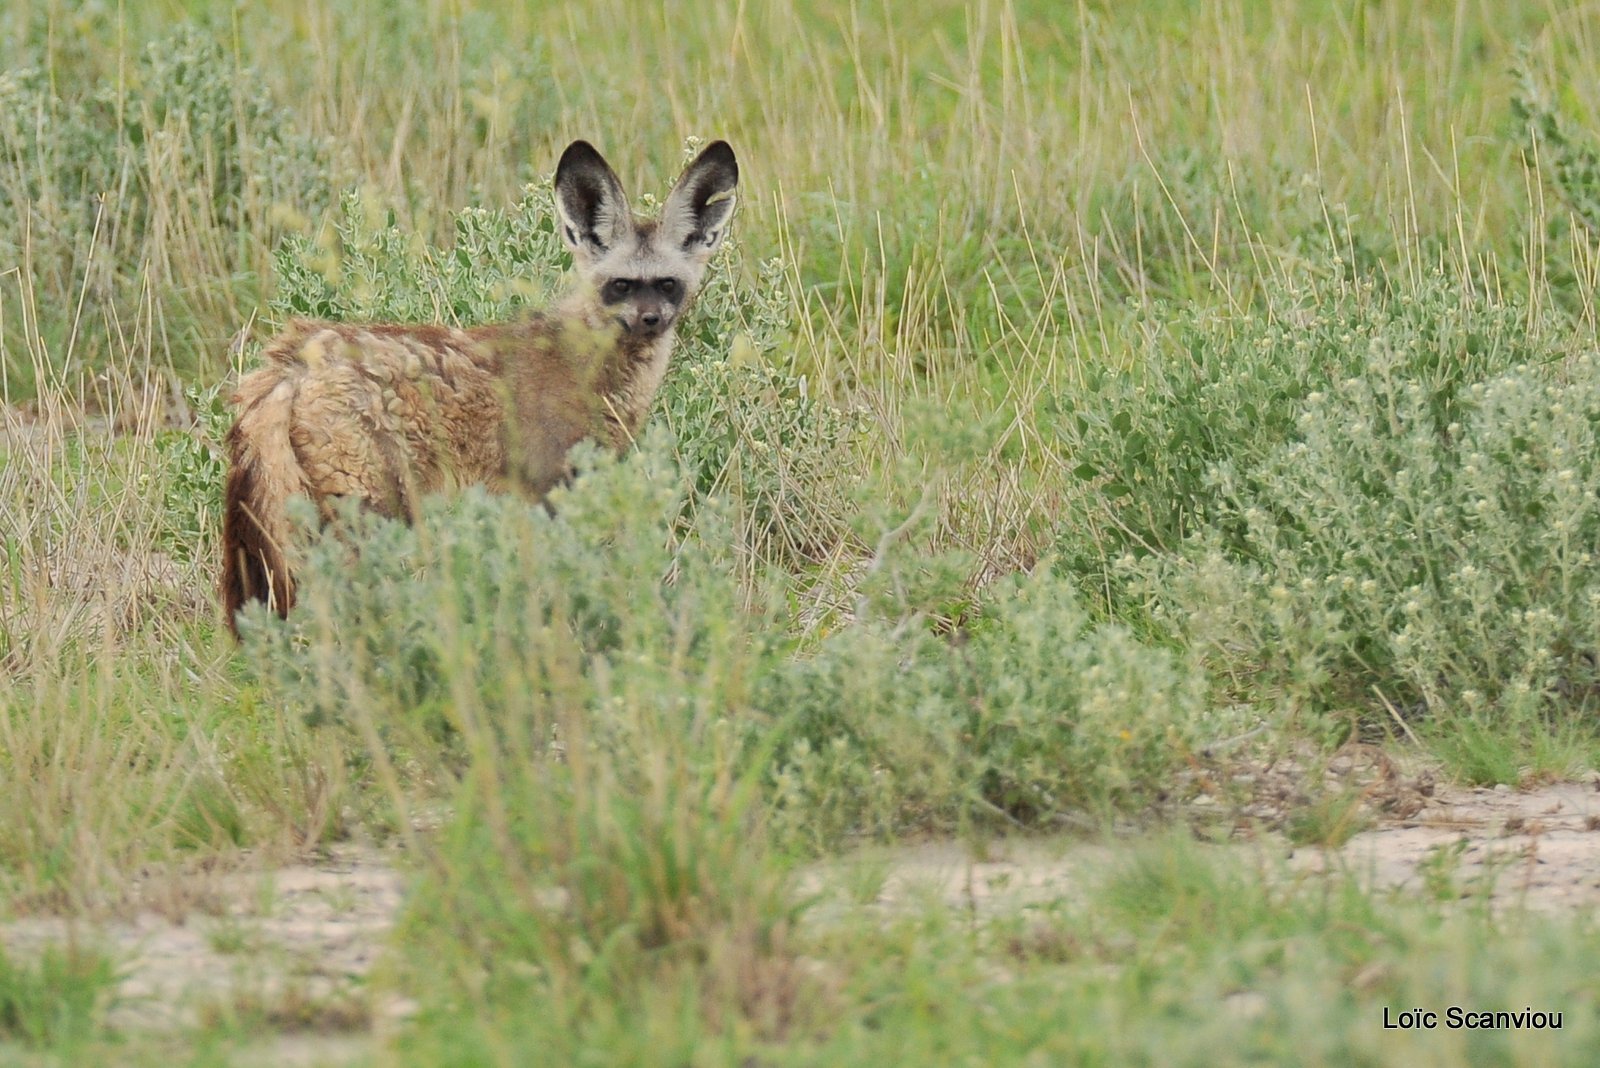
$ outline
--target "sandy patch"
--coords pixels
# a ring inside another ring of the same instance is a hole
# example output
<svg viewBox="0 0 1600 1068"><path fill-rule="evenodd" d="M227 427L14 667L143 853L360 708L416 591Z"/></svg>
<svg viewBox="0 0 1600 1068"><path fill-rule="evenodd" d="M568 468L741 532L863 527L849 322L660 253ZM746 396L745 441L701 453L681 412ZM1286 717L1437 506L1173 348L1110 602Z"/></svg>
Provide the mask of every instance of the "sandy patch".
<svg viewBox="0 0 1600 1068"><path fill-rule="evenodd" d="M17 956L74 939L101 947L118 961L123 976L109 1022L130 1031L187 1027L217 1016L260 1020L265 1041L256 1049L240 1051L240 1064L342 1064L373 1051L373 1038L411 1010L401 999L376 1000L367 981L402 907L403 879L390 854L349 847L317 860L268 871L220 876L206 891L213 908L174 920L154 911L90 930L53 918L29 918L0 926L0 945ZM1553 784L1526 791L1446 787L1399 791L1411 800L1395 806L1395 777L1380 777L1366 810L1375 823L1335 850L1293 846L1278 832L1259 833L1220 845L1268 871L1312 879L1324 871L1349 872L1376 889L1439 899L1470 898L1500 908L1526 907L1551 912L1590 910L1600 905L1600 793L1595 782ZM964 842L942 841L868 850L812 866L800 875L798 891L817 900L809 919L821 924L862 906L889 914L940 904L986 916L1080 898L1126 850L1117 841L1021 838L988 843L978 852Z"/></svg>
<svg viewBox="0 0 1600 1068"><path fill-rule="evenodd" d="M1371 886L1442 898L1479 898L1499 909L1522 906L1542 911L1589 910L1600 905L1600 783L1586 782L1545 785L1528 791L1439 787L1418 813L1406 819L1388 819L1358 834L1337 851L1298 850L1292 860L1301 870L1347 870Z"/></svg>
<svg viewBox="0 0 1600 1068"><path fill-rule="evenodd" d="M1401 777L1386 775L1377 779L1361 812L1372 824L1338 848L1294 847L1279 832L1253 833L1220 846L1269 872L1280 868L1288 875L1334 872L1351 873L1372 889L1448 900L1466 898L1484 901L1497 910L1524 906L1542 911L1587 910L1600 907L1600 793L1595 782L1551 784L1524 791L1436 786L1429 780L1420 792ZM822 921L854 905L894 911L932 902L991 916L1023 907L1080 899L1123 851L1114 843L1076 839L1014 839L987 844L978 855L964 843L945 841L862 851L847 858L823 862L801 873L800 891L819 898L815 916Z"/></svg>
<svg viewBox="0 0 1600 1068"><path fill-rule="evenodd" d="M211 1018L257 1018L288 1031L369 1030L373 1022L405 1012L403 1003L374 1003L365 982L402 907L403 878L387 855L369 849L343 848L319 859L268 871L226 874L204 889L214 908L175 920L149 910L129 920L84 929L58 917L25 918L0 926L0 945L17 957L75 940L112 956L122 977L107 1021L114 1029L134 1031L189 1027Z"/></svg>

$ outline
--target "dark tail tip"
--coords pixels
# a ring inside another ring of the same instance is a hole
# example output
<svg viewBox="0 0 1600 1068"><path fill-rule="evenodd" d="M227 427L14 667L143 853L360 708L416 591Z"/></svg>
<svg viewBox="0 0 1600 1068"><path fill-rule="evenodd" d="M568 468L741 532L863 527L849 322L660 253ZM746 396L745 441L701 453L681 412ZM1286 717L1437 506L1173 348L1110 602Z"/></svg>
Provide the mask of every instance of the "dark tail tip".
<svg viewBox="0 0 1600 1068"><path fill-rule="evenodd" d="M281 547L268 535L259 518L258 486L252 466L235 458L226 483L222 530L222 570L219 582L219 591L227 625L234 638L238 640L237 612L252 600L267 602L281 617L286 618L294 600L293 585Z"/></svg>

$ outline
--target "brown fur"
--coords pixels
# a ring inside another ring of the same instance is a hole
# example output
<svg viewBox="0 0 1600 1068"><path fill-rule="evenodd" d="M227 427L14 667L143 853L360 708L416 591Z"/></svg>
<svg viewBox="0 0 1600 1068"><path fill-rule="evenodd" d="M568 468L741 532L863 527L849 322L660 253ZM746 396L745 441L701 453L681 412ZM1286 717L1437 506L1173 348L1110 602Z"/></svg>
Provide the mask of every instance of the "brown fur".
<svg viewBox="0 0 1600 1068"><path fill-rule="evenodd" d="M233 401L239 414L225 441L230 460L223 517L220 595L230 628L243 604L259 599L286 617L297 593L287 554L291 532L286 503L297 494L310 498L327 520L339 498L353 497L380 514L412 521L421 497L472 483L518 491L538 501L570 475L568 452L586 438L622 451L637 436L667 367L677 313L687 306L721 230L691 233L693 256L669 256L656 246L655 226L635 220L626 250L656 273L668 262L686 261L681 302L654 331L638 329L598 296L592 275L619 259L620 237L576 249L581 285L555 308L510 322L462 330L434 325L359 325L296 320L265 348L266 365L241 379ZM698 173L701 187L719 177L730 192L733 180L696 162L679 185ZM732 152L721 145L717 166L732 168ZM709 213L718 227L732 208L730 204Z"/></svg>

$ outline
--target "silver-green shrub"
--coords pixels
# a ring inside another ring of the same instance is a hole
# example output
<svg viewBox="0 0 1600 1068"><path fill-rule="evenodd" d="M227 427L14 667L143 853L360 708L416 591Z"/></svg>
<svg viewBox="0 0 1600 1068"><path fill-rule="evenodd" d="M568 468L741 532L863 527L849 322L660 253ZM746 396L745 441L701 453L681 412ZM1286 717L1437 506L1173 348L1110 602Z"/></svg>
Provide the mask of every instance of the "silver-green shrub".
<svg viewBox="0 0 1600 1068"><path fill-rule="evenodd" d="M1423 389L1428 417L1441 428L1456 418L1465 386L1511 366L1553 359L1541 325L1519 307L1462 291L1440 275L1418 281L1309 281L1269 293L1262 309L1234 316L1182 311L1156 330L1132 367L1102 369L1060 409L1054 425L1085 489L1084 510L1064 529L1058 546L1068 566L1082 573L1100 572L1121 554L1171 553L1198 530L1221 529L1236 548L1244 528L1217 510L1216 470L1225 465L1236 484L1249 485L1274 451L1294 437L1308 397L1366 372L1373 351L1390 352L1397 372Z"/></svg>
<svg viewBox="0 0 1600 1068"><path fill-rule="evenodd" d="M204 318L257 285L256 237L274 232L277 217L314 218L329 202L334 154L328 143L305 132L296 116L277 102L254 70L241 65L215 34L191 24L148 44L122 83L65 78L41 64L0 71L0 270L26 263L41 319L37 327L55 360L66 359L68 337L79 340L74 359L93 365L107 358L97 330L74 330L75 315L86 297L127 324L139 320L139 301L158 297L170 331L192 317ZM162 354L181 370L217 372L225 351L183 344ZM11 381L24 382L31 367L17 357L29 349L8 319L5 341L12 359ZM235 328L211 324L204 337Z"/></svg>
<svg viewBox="0 0 1600 1068"><path fill-rule="evenodd" d="M844 625L815 649L802 649L789 638L780 585L748 592L730 551L732 522L723 510L706 504L687 533L682 520L690 484L658 432L620 462L588 452L585 475L555 497L556 515L517 499L475 492L430 502L415 527L355 513L314 544L302 566L302 598L287 624L255 607L241 622L255 670L288 707L321 720L345 723L409 756L410 763L470 775L483 764L572 761L579 746L625 784L647 780L661 736L715 742L715 765L763 784L773 830L786 840L815 849L857 834L984 823L1047 825L1072 813L1132 808L1164 792L1173 764L1193 749L1206 707L1203 675L1184 658L1140 644L1124 627L1093 623L1066 581L1043 570L994 590L970 634L954 644L911 617L898 621L876 613Z"/></svg>
<svg viewBox="0 0 1600 1068"><path fill-rule="evenodd" d="M1201 669L1180 655L1140 642L1125 627L1093 622L1069 581L1044 568L1000 583L985 599L981 621L954 643L917 626L861 621L830 635L815 655L776 665L762 682L763 703L791 715L793 739L779 753L775 798L779 825L802 841L825 847L848 833L965 826L1054 826L1060 821L1142 809L1166 794L1173 768L1196 749L1207 714L1208 689Z"/></svg>
<svg viewBox="0 0 1600 1068"><path fill-rule="evenodd" d="M1600 483L1600 362L1563 326L1435 274L1414 283L1326 290L1289 316L1182 329L1186 353L1150 371L1141 385L1106 394L1105 406L1085 414L1084 454L1100 457L1119 485L1098 484L1088 499L1112 552L1094 559L1082 530L1066 529L1067 570L1108 594L1107 610L1206 656L1217 673L1262 700L1287 699L1292 706L1354 714L1364 725L1400 730L1397 719L1449 728L1462 717L1501 723L1586 716L1596 696L1600 521L1595 489Z"/></svg>
<svg viewBox="0 0 1600 1068"><path fill-rule="evenodd" d="M1319 697L1412 712L1516 717L1588 710L1600 692L1600 664L1596 658L1600 619L1600 500L1600 360L1588 352L1563 365L1520 366L1466 386L1455 419L1439 426L1426 391L1392 350L1376 347L1365 372L1309 396L1297 422L1297 437L1274 452L1250 486L1219 470L1220 509L1244 526L1243 555L1255 568L1256 598L1286 602L1299 625L1283 629L1276 640L1320 661L1327 680ZM1220 539L1210 534L1198 541L1216 550Z"/></svg>

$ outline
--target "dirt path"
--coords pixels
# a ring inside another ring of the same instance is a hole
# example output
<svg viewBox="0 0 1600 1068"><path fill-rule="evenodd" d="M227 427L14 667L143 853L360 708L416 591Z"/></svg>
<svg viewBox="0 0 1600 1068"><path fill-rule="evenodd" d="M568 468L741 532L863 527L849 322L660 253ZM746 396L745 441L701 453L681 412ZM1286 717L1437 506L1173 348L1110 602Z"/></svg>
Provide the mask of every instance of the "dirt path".
<svg viewBox="0 0 1600 1068"><path fill-rule="evenodd" d="M1521 906L1542 910L1589 910L1600 906L1600 782L1553 784L1529 790L1435 787L1405 817L1383 816L1335 850L1291 845L1279 835L1265 834L1237 848L1257 850L1267 869L1281 862L1289 873L1350 872L1370 888L1440 898L1484 897L1497 909ZM832 885L847 899L893 910L933 901L986 914L1076 897L1120 855L1116 843L1022 839L995 843L979 858L962 842L939 841L875 851L820 865L804 875L801 889L814 893ZM823 911L845 907L836 894Z"/></svg>
<svg viewBox="0 0 1600 1068"><path fill-rule="evenodd" d="M25 918L0 926L0 946L17 958L71 941L98 948L114 960L122 977L107 1020L113 1029L130 1032L184 1029L212 1021L258 1021L268 1030L284 1033L259 1051L243 1051L237 1063L287 1066L337 1064L370 1050L372 1032L410 1011L399 999L376 1000L365 981L380 956L402 905L403 878L389 855L370 849L344 848L319 859L267 871L208 877L191 894L207 906L175 920L155 912L89 929L55 917Z"/></svg>
<svg viewBox="0 0 1600 1068"><path fill-rule="evenodd" d="M1299 850L1293 860L1302 869L1312 871L1343 867L1374 886L1444 898L1486 896L1497 910L1521 905L1542 911L1591 910L1600 904L1600 781L1546 785L1532 790L1440 788L1413 817L1386 820L1355 836L1338 851Z"/></svg>
<svg viewBox="0 0 1600 1068"><path fill-rule="evenodd" d="M188 1027L208 1019L255 1019L283 1036L241 1056L240 1064L342 1064L372 1050L372 1037L411 1011L400 999L377 1000L366 981L400 912L404 881L391 856L371 850L344 849L320 860L262 872L222 876L207 892L221 906L176 922L153 913L86 932L53 918L31 918L0 925L0 947L18 956L75 938L101 946L118 961L122 976L111 1025L133 1031ZM1295 875L1347 870L1374 887L1444 899L1484 895L1494 906L1577 911L1600 907L1600 793L1595 782L1554 784L1526 792L1439 787L1400 817L1386 816L1336 850L1290 846L1280 835L1263 835L1238 846ZM1122 852L1116 843L1061 839L1021 839L995 843L979 858L962 842L942 841L870 851L814 866L801 877L802 893L830 890L813 912L818 923L853 905L894 910L939 902L983 915L1075 897Z"/></svg>

